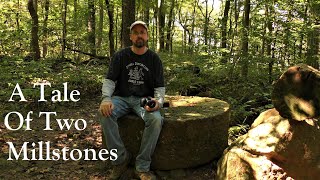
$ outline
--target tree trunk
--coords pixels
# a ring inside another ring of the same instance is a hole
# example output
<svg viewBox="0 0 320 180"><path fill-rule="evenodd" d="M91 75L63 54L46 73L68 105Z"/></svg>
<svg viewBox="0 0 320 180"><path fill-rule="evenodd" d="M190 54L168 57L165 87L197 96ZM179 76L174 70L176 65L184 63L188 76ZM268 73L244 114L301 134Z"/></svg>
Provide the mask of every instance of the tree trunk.
<svg viewBox="0 0 320 180"><path fill-rule="evenodd" d="M18 3L18 12L16 14L16 19L17 29L18 35L19 33L20 34L20 19L21 7L20 7L21 5L20 0L18 0L17 5ZM22 38L19 36L21 35L19 35L18 38L19 46L18 44L18 49L21 49L22 43ZM19 50L18 52L18 56L20 56L21 52Z"/></svg>
<svg viewBox="0 0 320 180"><path fill-rule="evenodd" d="M31 47L31 51L30 53L34 60L39 60L40 58L39 38L38 33L38 23L37 6L37 0L28 0L28 10L32 19L31 39L30 45Z"/></svg>
<svg viewBox="0 0 320 180"><path fill-rule="evenodd" d="M272 101L275 107L279 112L282 117L290 119L300 120L304 120L310 118L319 118L320 114L320 98L319 94L320 90L320 72L310 66L303 64L291 67L283 74L281 76L274 85L274 88L272 94Z"/></svg>
<svg viewBox="0 0 320 180"><path fill-rule="evenodd" d="M113 32L114 28L114 21L113 10L114 8L112 4L110 4L109 0L105 0L109 19L109 34L108 32L109 37L109 41L110 57L113 57L114 52L115 54L114 38Z"/></svg>
<svg viewBox="0 0 320 180"><path fill-rule="evenodd" d="M304 37L304 33L305 32L301 31L300 38L299 51L299 55L298 55L300 59L301 59L305 58L303 57L304 53L304 48L303 44L305 43L304 41L305 35ZM303 20L304 18L304 24L303 28L306 29L308 27L309 27L307 23L308 23L308 18L307 20L308 14L308 6L305 6Z"/></svg>
<svg viewBox="0 0 320 180"><path fill-rule="evenodd" d="M267 19L266 23L268 32L267 34L266 41L267 51L266 53L268 58L268 62L269 80L270 85L272 82L272 76L273 70L274 58L270 55L272 54L271 50L272 51L271 47L272 43L272 35L273 29L272 25L273 21L273 16L274 12L273 9L274 5L273 3L270 5L266 5L266 19Z"/></svg>
<svg viewBox="0 0 320 180"><path fill-rule="evenodd" d="M223 63L227 63L227 57L226 59L227 52L226 54L227 46L227 28L228 16L230 8L230 0L226 0L225 6L224 13L221 26L221 38L222 38L221 42L222 54L222 58L221 62Z"/></svg>
<svg viewBox="0 0 320 180"><path fill-rule="evenodd" d="M195 18L192 18L191 29L191 33L189 30L185 25L186 32L188 33L188 43L189 49L188 53L191 54L193 54L195 45L194 38L195 21ZM195 17L196 15L196 9L198 2L197 0L194 0L193 10L192 17Z"/></svg>
<svg viewBox="0 0 320 180"><path fill-rule="evenodd" d="M307 46L308 44L307 55L307 61L306 59L307 64L313 67L318 69L319 67L318 59L319 49L319 40L320 28L318 27L313 27L308 34L308 39Z"/></svg>
<svg viewBox="0 0 320 180"><path fill-rule="evenodd" d="M150 14L150 1L148 0L144 0L145 6L144 15L144 19L143 19L145 23L147 23L149 26Z"/></svg>
<svg viewBox="0 0 320 180"><path fill-rule="evenodd" d="M95 40L96 36L95 23L95 9L94 0L88 0L88 13L89 11L88 20L88 41L90 45L90 50L91 54L97 55L96 54L96 45Z"/></svg>
<svg viewBox="0 0 320 180"><path fill-rule="evenodd" d="M170 9L168 20L167 31L166 46L166 51L168 51L169 52L172 46L172 35L173 27L172 29L174 20L173 18L174 18L173 12L175 5L175 0L171 0L171 4Z"/></svg>
<svg viewBox="0 0 320 180"><path fill-rule="evenodd" d="M45 58L48 52L48 26L47 28L48 22L49 8L49 4L50 4L49 0L45 0L45 7L44 5L45 10L45 14L43 24L43 53L42 57Z"/></svg>
<svg viewBox="0 0 320 180"><path fill-rule="evenodd" d="M130 31L130 26L135 20L135 1L131 0L122 0L122 22L121 39L121 45L122 47L126 47L131 45L130 36L129 37Z"/></svg>
<svg viewBox="0 0 320 180"><path fill-rule="evenodd" d="M158 25L157 27L158 21L158 5L154 5L153 8L153 20L154 18L153 22L152 20L154 28L152 28L152 47L155 49L157 49L158 41L157 34L158 36Z"/></svg>
<svg viewBox="0 0 320 180"><path fill-rule="evenodd" d="M204 18L203 37L204 35L204 43L207 47L208 43L208 32L210 20L211 12L212 14L214 7L212 3L212 8L210 12L209 11L208 0L203 1L205 2L205 12L203 12L202 8L198 0L198 6ZM208 51L208 50L206 46L206 51ZM195 17L194 15L193 17Z"/></svg>
<svg viewBox="0 0 320 180"><path fill-rule="evenodd" d="M115 26L115 50L118 49L119 45L118 47L118 42L120 41L119 39L119 35L121 36L121 32L119 33L118 34L119 30L118 32L118 27L122 26L120 25L119 24L119 9L120 8L116 7L116 11ZM121 42L120 43L121 45Z"/></svg>
<svg viewBox="0 0 320 180"><path fill-rule="evenodd" d="M165 21L165 13L164 0L158 0L160 1L160 5L158 9L158 34L159 32L158 38L159 38L157 47L157 51L160 52L164 49L165 39L164 35Z"/></svg>
<svg viewBox="0 0 320 180"><path fill-rule="evenodd" d="M62 17L63 27L62 36L61 51L61 58L65 58L64 57L66 46L66 42L67 26L66 18L67 14L67 5L68 1L66 0L64 0L62 11Z"/></svg>
<svg viewBox="0 0 320 180"><path fill-rule="evenodd" d="M232 32L233 32L231 35L231 44L229 56L231 56L229 57L233 56L235 43L235 37L237 36L238 32L238 21L239 17L240 7L238 0L234 0L234 23L235 25L233 29L231 25L230 24L230 28L232 28ZM232 78L233 73L233 69L232 67L229 74L231 75ZM235 61L233 61L233 68L236 64ZM231 22L231 17L230 20Z"/></svg>
<svg viewBox="0 0 320 180"><path fill-rule="evenodd" d="M74 0L74 10L73 14L74 12L73 27L73 31L75 34L74 39L73 37L74 41L74 49L80 49L78 48L79 42L79 33L77 33L78 29L77 27L78 27L78 0ZM79 63L80 59L79 53L74 53L74 61L77 63Z"/></svg>
<svg viewBox="0 0 320 180"><path fill-rule="evenodd" d="M205 17L204 30L204 44L207 45L208 45L208 31L209 19L208 15L209 17L208 8L208 0L205 0L206 5L205 9L206 8L205 12L205 16L204 19Z"/></svg>
<svg viewBox="0 0 320 180"><path fill-rule="evenodd" d="M103 31L104 15L104 7L103 3L104 4L103 0L99 0L99 21L97 35L98 35L97 40L97 48L100 49L102 45L102 39Z"/></svg>
<svg viewBox="0 0 320 180"><path fill-rule="evenodd" d="M242 41L242 45L241 66L242 66L241 73L242 77L247 78L248 72L248 46L249 28L249 23L250 5L250 0L245 0L244 8L243 25Z"/></svg>

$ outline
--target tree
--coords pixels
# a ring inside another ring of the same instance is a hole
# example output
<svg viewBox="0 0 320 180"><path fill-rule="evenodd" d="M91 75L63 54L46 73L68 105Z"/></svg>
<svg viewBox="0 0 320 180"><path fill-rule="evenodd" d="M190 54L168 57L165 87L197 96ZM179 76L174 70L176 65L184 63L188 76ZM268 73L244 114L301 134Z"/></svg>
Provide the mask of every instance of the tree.
<svg viewBox="0 0 320 180"><path fill-rule="evenodd" d="M307 64L308 64L313 67L318 69L319 67L319 61L318 63L319 57L319 51L320 45L319 47L320 39L320 9L320 2L318 1L308 1L308 5L310 10L310 16L313 17L309 19L311 27L308 31L308 38L307 45L308 43L307 56Z"/></svg>
<svg viewBox="0 0 320 180"><path fill-rule="evenodd" d="M174 13L173 11L175 6L175 0L171 0L170 10L168 18L167 30L166 47L166 51L172 51L172 36L173 32L171 31L173 31Z"/></svg>
<svg viewBox="0 0 320 180"><path fill-rule="evenodd" d="M78 28L77 29L79 21L78 18L79 17L78 14L79 5L78 0L74 0L74 5L73 3L74 8L73 15L74 16L73 21L73 29L72 27L73 32L78 32L76 31L80 28ZM74 45L72 46L76 47L73 49L78 49L79 43L79 33L75 33L75 35L73 39L74 41ZM79 54L78 54L74 56L74 59L78 64L79 60Z"/></svg>
<svg viewBox="0 0 320 180"><path fill-rule="evenodd" d="M32 19L31 39L30 45L31 47L31 51L30 53L34 60L39 60L40 58L39 38L38 33L39 25L38 21L37 6L37 0L28 0L28 10Z"/></svg>
<svg viewBox="0 0 320 180"><path fill-rule="evenodd" d="M95 9L94 0L88 0L88 13L89 11L88 20L88 41L90 45L90 50L91 54L96 55L96 45L95 41L96 35L95 13Z"/></svg>
<svg viewBox="0 0 320 180"><path fill-rule="evenodd" d="M109 33L107 34L109 34L108 38L109 36L109 41L110 57L112 57L115 52L114 37L113 33L114 27L114 18L113 14L114 8L112 4L110 4L109 0L104 1L106 2L106 6L108 14L109 20Z"/></svg>
<svg viewBox="0 0 320 180"><path fill-rule="evenodd" d="M150 0L144 0L145 7L144 12L144 22L148 24L149 24L150 16Z"/></svg>
<svg viewBox="0 0 320 180"><path fill-rule="evenodd" d="M99 0L99 21L98 25L97 38L97 43L96 45L98 49L100 49L102 45L102 41L103 37L102 38L103 31L104 15L104 4L103 0Z"/></svg>
<svg viewBox="0 0 320 180"><path fill-rule="evenodd" d="M18 0L17 5L19 10L18 11L16 14L16 23L17 27L16 30L17 28L17 33L20 34L21 29L20 24L20 13L21 15L20 8L21 10L20 4L21 6L20 0ZM21 49L22 43L21 44L21 39L22 39L20 35L19 35L18 40L19 41L18 45L18 49ZM20 54L20 51L18 51L18 54Z"/></svg>
<svg viewBox="0 0 320 180"><path fill-rule="evenodd" d="M61 51L61 58L64 58L65 54L66 44L67 26L67 7L68 1L66 0L64 0L62 11L62 19L63 25L62 36Z"/></svg>
<svg viewBox="0 0 320 180"><path fill-rule="evenodd" d="M129 27L136 18L143 20L149 25L150 40L149 47L154 49L194 54L210 54L216 59L221 59L220 63L226 66L241 70L240 74L245 77L248 71L254 71L248 67L255 64L267 71L271 83L278 69L300 62L318 67L319 59L319 16L319 1L311 0L301 0L297 1L289 0L278 1L270 0L266 1L260 0L253 1L245 0L224 0L219 12L213 11L209 0L134 0L95 0L81 1L77 0L69 1L45 0L41 1L37 0L26 1L18 0L10 1L1 1L2 9L0 16L0 48L1 54L12 56L29 54L36 59L41 57L48 58L58 55L68 58L74 54L74 60L78 62L87 56L98 57L93 54L108 54L112 55L117 48L132 45L129 36ZM66 49L76 53L73 54L65 53ZM41 3L41 8L37 9L36 2ZM21 6L28 7L28 11L24 11ZM215 47L220 45L220 51ZM203 45L206 49L196 45ZM233 66L226 64L231 62ZM68 39L70 44L66 44Z"/></svg>
<svg viewBox="0 0 320 180"><path fill-rule="evenodd" d="M246 78L248 74L248 63L249 65L248 58L249 60L248 56L249 32L249 23L250 5L250 0L245 0L244 8L243 23L242 37L241 52L241 64L242 68L241 71L241 75Z"/></svg>
<svg viewBox="0 0 320 180"><path fill-rule="evenodd" d="M44 6L45 10L45 14L43 24L43 55L42 55L44 59L46 57L48 50L48 23L49 7L50 3L49 0L45 0L45 4Z"/></svg>
<svg viewBox="0 0 320 180"><path fill-rule="evenodd" d="M192 5L191 5L193 10L191 14L189 10L185 13L183 13L183 7L182 9L183 4L180 4L178 8L178 22L183 29L182 44L182 53L185 53L187 50L187 53L192 54L194 50L194 33L195 23L196 9L198 1L199 0L193 0ZM191 26L191 31L190 29ZM186 48L189 47L188 49ZM190 22L191 20L191 24Z"/></svg>
<svg viewBox="0 0 320 180"><path fill-rule="evenodd" d="M130 31L129 27L135 20L135 1L129 0L122 0L122 21L121 38L121 47L126 47L131 45L130 36L129 38Z"/></svg>
<svg viewBox="0 0 320 180"><path fill-rule="evenodd" d="M267 2L265 4L265 20L262 43L262 48L261 53L263 57L264 55L265 47L266 45L266 54L268 65L269 83L272 83L273 68L274 62L274 53L272 52L273 34L273 26L272 26L274 19L274 1L272 0L271 3Z"/></svg>
<svg viewBox="0 0 320 180"><path fill-rule="evenodd" d="M157 51L160 52L164 49L165 41L164 33L165 23L165 1L163 0L157 0L160 1L158 9L158 25L157 23L158 31L158 36Z"/></svg>
<svg viewBox="0 0 320 180"><path fill-rule="evenodd" d="M221 62L224 63L228 62L227 61L226 56L227 52L226 54L227 42L227 28L228 16L230 8L230 0L226 0L225 5L223 16L221 24L221 47L223 52L222 53L222 58Z"/></svg>
<svg viewBox="0 0 320 180"><path fill-rule="evenodd" d="M209 26L211 13L213 12L213 7L211 9L209 13L209 11L208 0L203 1L205 2L205 12L203 12L202 8L199 4L198 2L198 6L200 10L200 11L204 18L204 27L203 31L204 37L204 44L207 45L208 45L208 28ZM213 6L213 4L211 5Z"/></svg>

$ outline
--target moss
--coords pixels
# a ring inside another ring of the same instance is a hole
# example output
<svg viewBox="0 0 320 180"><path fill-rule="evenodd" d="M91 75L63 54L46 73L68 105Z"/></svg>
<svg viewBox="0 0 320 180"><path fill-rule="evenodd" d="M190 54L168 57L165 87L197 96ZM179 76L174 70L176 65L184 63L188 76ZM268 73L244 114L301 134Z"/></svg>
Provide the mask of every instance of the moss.
<svg viewBox="0 0 320 180"><path fill-rule="evenodd" d="M204 97L188 96L167 96L165 101L169 101L170 107L163 110L164 115L166 120L171 120L186 121L199 119L203 119L213 117L221 114L229 110L229 104L223 101L217 99Z"/></svg>

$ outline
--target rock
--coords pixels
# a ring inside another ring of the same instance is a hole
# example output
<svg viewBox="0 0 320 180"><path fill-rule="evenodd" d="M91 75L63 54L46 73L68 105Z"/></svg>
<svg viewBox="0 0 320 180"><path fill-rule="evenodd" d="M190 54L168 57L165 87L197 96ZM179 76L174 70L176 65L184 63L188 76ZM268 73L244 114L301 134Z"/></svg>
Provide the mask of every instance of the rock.
<svg viewBox="0 0 320 180"><path fill-rule="evenodd" d="M303 64L301 64L296 66L290 67L286 72L282 74L280 78L275 82L274 87L272 94L272 101L275 108L279 111L281 116L285 118L299 120L303 120L309 118L318 118L320 115L320 72L310 66Z"/></svg>
<svg viewBox="0 0 320 180"><path fill-rule="evenodd" d="M219 161L218 166L217 179L233 179L233 177L238 177L235 179L294 179L313 180L318 178L320 174L320 143L319 139L320 135L319 122L312 120L299 121L287 119L280 116L278 111L275 109L270 109L260 114L260 116L256 119L248 133L237 139L230 147L226 149L223 156Z"/></svg>
<svg viewBox="0 0 320 180"><path fill-rule="evenodd" d="M169 177L177 178L181 178L185 177L187 173L185 169L178 169L174 170L171 170L170 173L171 176Z"/></svg>
<svg viewBox="0 0 320 180"><path fill-rule="evenodd" d="M170 107L164 110L164 115L165 121L153 156L151 165L152 169L161 170L165 170L180 169L194 167L204 164L221 157L223 150L227 147L228 137L229 117L230 115L229 106L226 102L212 98L211 98L176 96L169 97L165 99L170 102ZM126 147L135 157L138 153L140 146L141 137L144 129L144 124L143 120L132 114L130 114L120 119L119 120L119 132Z"/></svg>

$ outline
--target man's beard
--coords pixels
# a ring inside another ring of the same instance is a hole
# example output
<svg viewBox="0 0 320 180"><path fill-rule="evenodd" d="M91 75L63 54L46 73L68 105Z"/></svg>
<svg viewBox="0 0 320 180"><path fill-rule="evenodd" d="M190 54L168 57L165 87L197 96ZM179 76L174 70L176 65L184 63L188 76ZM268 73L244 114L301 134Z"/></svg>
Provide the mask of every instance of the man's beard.
<svg viewBox="0 0 320 180"><path fill-rule="evenodd" d="M148 41L145 41L141 38L138 39L134 42L133 43L134 46L138 48L142 48L142 47L146 46L147 42Z"/></svg>

